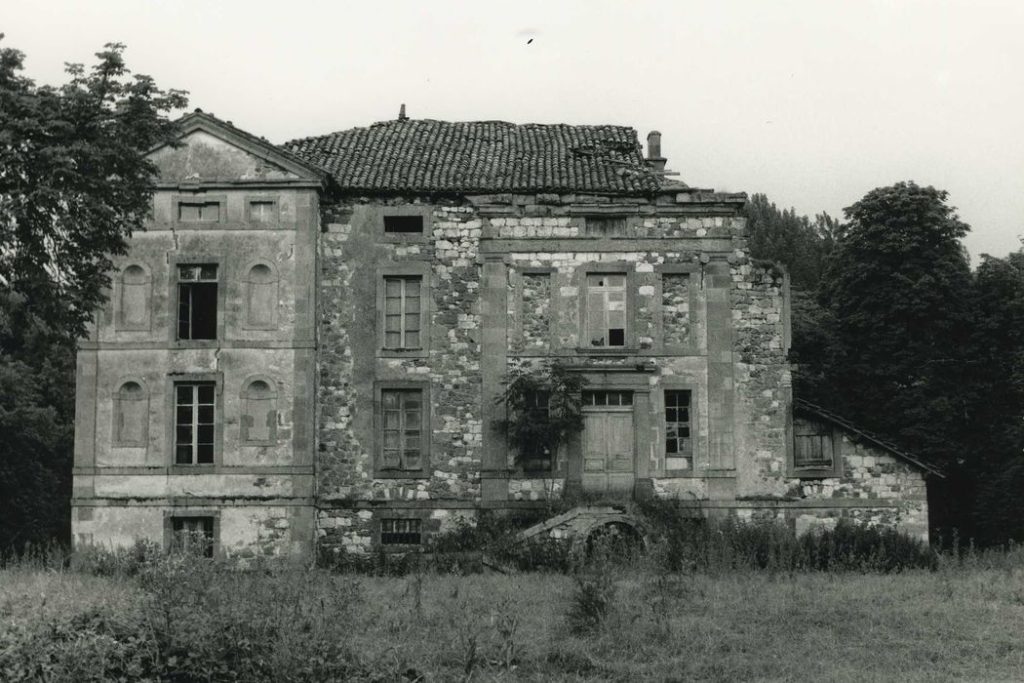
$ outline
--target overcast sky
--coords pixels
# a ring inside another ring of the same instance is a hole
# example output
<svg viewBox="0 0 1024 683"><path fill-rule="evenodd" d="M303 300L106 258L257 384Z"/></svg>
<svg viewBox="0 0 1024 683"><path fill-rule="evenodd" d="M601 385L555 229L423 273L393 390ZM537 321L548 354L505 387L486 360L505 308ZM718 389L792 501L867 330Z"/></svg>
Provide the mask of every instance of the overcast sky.
<svg viewBox="0 0 1024 683"><path fill-rule="evenodd" d="M1024 228L1024 1L749 0L692 2L682 0L461 2L364 0L359 2L143 0L4 0L0 20L5 45L27 53L27 74L42 83L60 84L64 61L89 62L105 42L124 42L130 69L153 76L160 86L189 90L191 103L275 143L395 118L402 102L412 118L620 124L663 132L663 153L684 183L730 191L765 192L776 204L810 214L826 211L835 215L873 188L906 179L945 189L972 231L966 241L971 254L1003 255L1018 248Z"/></svg>

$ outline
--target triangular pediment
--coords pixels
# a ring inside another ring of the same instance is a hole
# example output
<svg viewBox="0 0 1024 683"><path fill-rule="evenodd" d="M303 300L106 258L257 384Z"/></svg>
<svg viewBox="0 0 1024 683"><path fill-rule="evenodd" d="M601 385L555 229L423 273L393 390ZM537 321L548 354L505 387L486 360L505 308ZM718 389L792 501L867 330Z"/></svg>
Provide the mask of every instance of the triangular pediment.
<svg viewBox="0 0 1024 683"><path fill-rule="evenodd" d="M295 182L322 182L325 175L323 171L259 138L251 135L208 114L196 112L181 119L178 123L181 132L177 146L164 145L151 150L149 157L157 167L160 184L224 182L236 183Z"/></svg>

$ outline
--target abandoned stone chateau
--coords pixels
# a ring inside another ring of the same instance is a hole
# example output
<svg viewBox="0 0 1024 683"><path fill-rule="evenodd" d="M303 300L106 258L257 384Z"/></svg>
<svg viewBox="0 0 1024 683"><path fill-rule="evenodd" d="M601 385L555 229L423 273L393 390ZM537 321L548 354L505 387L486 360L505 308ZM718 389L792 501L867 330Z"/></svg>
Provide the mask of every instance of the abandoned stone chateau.
<svg viewBox="0 0 1024 683"><path fill-rule="evenodd" d="M668 179L658 133L649 134L646 157L631 128L398 119L276 146L198 110L180 120L180 145L151 151L159 172L151 220L118 263L109 299L78 355L73 531L76 544L129 544L141 537L172 544L191 531L208 537L216 554L243 557L410 548L478 510L529 507L576 490L601 495L673 497L700 513L786 519L798 532L845 516L893 527L927 537L926 477L940 474L829 413L793 398L786 356L789 337L788 281L781 269L750 260L744 240L743 194L716 193ZM510 367L555 360L585 378L582 433L551 457L515 458L495 425L505 414L499 398Z"/></svg>

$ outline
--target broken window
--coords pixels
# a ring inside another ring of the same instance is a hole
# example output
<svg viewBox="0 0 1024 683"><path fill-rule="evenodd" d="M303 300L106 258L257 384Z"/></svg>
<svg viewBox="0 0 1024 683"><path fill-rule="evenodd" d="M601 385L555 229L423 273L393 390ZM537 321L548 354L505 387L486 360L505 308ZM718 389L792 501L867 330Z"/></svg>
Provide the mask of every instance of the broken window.
<svg viewBox="0 0 1024 683"><path fill-rule="evenodd" d="M217 266L212 264L190 265L178 265L178 340L211 340L217 338L217 301L218 297Z"/></svg>
<svg viewBox="0 0 1024 683"><path fill-rule="evenodd" d="M386 215L384 218L384 229L385 233L403 233L422 234L424 231L424 220L422 215Z"/></svg>
<svg viewBox="0 0 1024 683"><path fill-rule="evenodd" d="M277 218L276 202L272 200L253 200L249 202L249 217L251 222L258 223L268 223L275 222Z"/></svg>
<svg viewBox="0 0 1024 683"><path fill-rule="evenodd" d="M214 201L180 201L178 204L178 218L179 222L188 222L211 223L220 221L220 202Z"/></svg>
<svg viewBox="0 0 1024 683"><path fill-rule="evenodd" d="M262 264L252 266L247 275L246 290L246 322L249 327L262 328L272 328L276 326L276 317L278 305L278 280L274 272L268 265Z"/></svg>
<svg viewBox="0 0 1024 683"><path fill-rule="evenodd" d="M626 315L627 311L626 292L627 275L620 274L591 274L587 276L587 336L592 347L624 347L626 342Z"/></svg>
<svg viewBox="0 0 1024 683"><path fill-rule="evenodd" d="M626 219L623 217L599 217L594 216L585 218L585 233L587 236L602 237L607 237L624 236L626 233Z"/></svg>
<svg viewBox="0 0 1024 683"><path fill-rule="evenodd" d="M527 420L536 425L542 425L548 422L551 396L549 391L532 391L526 397L524 409ZM528 472L544 472L551 471L553 467L555 454L550 451L546 444L537 443L531 452L521 453L519 460L524 470Z"/></svg>
<svg viewBox="0 0 1024 683"><path fill-rule="evenodd" d="M171 546L171 551L212 558L214 547L214 518L207 516L176 516L171 518L172 541Z"/></svg>
<svg viewBox="0 0 1024 683"><path fill-rule="evenodd" d="M242 412L242 440L249 442L272 442L276 437L277 412L276 407L276 393L266 381L260 380L254 380L247 385L242 394L243 401Z"/></svg>
<svg viewBox="0 0 1024 683"><path fill-rule="evenodd" d="M114 441L116 445L137 447L145 445L148 422L148 401L145 390L138 382L128 381L121 385L114 398Z"/></svg>
<svg viewBox="0 0 1024 683"><path fill-rule="evenodd" d="M382 389L381 394L381 404L382 451L381 470L418 471L423 469L423 418L424 412L423 391L419 389Z"/></svg>
<svg viewBox="0 0 1024 683"><path fill-rule="evenodd" d="M422 278L418 276L384 277L384 348L393 350L421 348L421 290Z"/></svg>
<svg viewBox="0 0 1024 683"><path fill-rule="evenodd" d="M691 400L692 395L690 390L666 390L664 394L665 406L665 454L667 458L679 459L672 465L672 469L691 469L693 452L691 432L692 409Z"/></svg>
<svg viewBox="0 0 1024 683"><path fill-rule="evenodd" d="M794 420L794 466L798 468L813 468L817 469L832 468L834 463L832 432L831 428L822 424L798 418Z"/></svg>
<svg viewBox="0 0 1024 683"><path fill-rule="evenodd" d="M630 391L584 391L582 397L584 406L592 406L596 407L609 406L629 406L633 405L633 393Z"/></svg>
<svg viewBox="0 0 1024 683"><path fill-rule="evenodd" d="M215 382L189 382L175 384L175 463L181 465L214 464L215 417Z"/></svg>
<svg viewBox="0 0 1024 683"><path fill-rule="evenodd" d="M420 519L414 518L389 518L381 520L380 535L380 545L420 545L422 540L422 523Z"/></svg>

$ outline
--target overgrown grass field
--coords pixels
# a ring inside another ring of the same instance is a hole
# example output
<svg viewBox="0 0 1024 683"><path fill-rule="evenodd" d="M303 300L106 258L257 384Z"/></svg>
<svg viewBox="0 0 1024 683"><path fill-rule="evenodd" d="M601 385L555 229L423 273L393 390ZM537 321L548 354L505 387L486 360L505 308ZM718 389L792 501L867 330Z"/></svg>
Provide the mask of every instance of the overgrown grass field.
<svg viewBox="0 0 1024 683"><path fill-rule="evenodd" d="M754 571L667 572L646 563L630 566L592 565L575 575L539 572L460 575L415 572L401 577L370 576L296 567L261 567L241 573L191 558L163 560L134 576L106 577L24 564L0 571L0 681L68 681L133 680L402 681L511 680L908 681L1024 681L1024 555L1019 551L965 559L942 557L936 569L894 573Z"/></svg>

